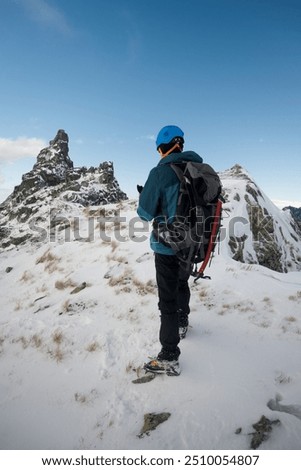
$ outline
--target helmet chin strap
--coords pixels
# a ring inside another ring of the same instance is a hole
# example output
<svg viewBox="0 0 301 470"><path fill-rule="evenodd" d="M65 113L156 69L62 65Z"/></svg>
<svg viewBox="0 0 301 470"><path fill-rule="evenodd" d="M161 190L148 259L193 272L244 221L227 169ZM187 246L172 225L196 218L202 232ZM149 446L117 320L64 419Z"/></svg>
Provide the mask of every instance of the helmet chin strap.
<svg viewBox="0 0 301 470"><path fill-rule="evenodd" d="M177 148L179 148L181 151L181 147L180 147L179 143L176 143L173 147L164 154L163 153L161 149L159 147L158 152L160 153L161 157L162 158L163 158L167 156L171 153Z"/></svg>

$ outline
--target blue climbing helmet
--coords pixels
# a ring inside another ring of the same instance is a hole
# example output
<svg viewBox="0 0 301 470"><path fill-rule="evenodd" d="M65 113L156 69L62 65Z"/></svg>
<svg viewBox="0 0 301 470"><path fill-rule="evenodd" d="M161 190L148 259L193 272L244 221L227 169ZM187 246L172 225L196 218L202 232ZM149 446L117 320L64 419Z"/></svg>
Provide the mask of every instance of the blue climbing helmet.
<svg viewBox="0 0 301 470"><path fill-rule="evenodd" d="M173 139L177 138L181 138L183 143L184 141L184 132L177 126L171 125L170 125L163 127L159 132L156 141L156 145L157 149L163 144L169 144Z"/></svg>

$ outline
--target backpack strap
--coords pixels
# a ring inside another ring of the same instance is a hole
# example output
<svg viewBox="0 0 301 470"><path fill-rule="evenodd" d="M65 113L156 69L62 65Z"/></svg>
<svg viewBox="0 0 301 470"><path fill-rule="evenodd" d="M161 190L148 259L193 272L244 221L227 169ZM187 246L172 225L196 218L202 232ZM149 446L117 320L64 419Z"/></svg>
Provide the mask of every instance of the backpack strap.
<svg viewBox="0 0 301 470"><path fill-rule="evenodd" d="M171 163L170 162L170 167L173 169L176 174L178 178L181 182L185 180L184 173L182 169L180 168L179 164ZM178 162L183 164L185 162Z"/></svg>
<svg viewBox="0 0 301 470"><path fill-rule="evenodd" d="M194 200L191 185L189 184L189 180L185 177L184 172L180 165L185 165L186 167L187 162L185 161L181 161L177 163L170 163L170 166L176 174L180 182L178 206L181 202L182 197L185 193L187 195L189 199L191 204L193 204Z"/></svg>

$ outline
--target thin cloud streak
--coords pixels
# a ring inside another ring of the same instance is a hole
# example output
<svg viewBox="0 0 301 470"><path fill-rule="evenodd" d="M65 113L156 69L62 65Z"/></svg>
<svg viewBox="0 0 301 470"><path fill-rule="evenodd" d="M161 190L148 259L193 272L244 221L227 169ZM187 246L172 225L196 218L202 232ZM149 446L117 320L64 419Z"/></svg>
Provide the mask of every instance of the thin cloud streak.
<svg viewBox="0 0 301 470"><path fill-rule="evenodd" d="M72 29L68 23L66 18L63 12L57 8L49 4L48 4L46 0L17 0L16 3L21 5L28 13L31 19L38 23L42 26L46 26L54 28L58 31L64 34L69 35L72 33Z"/></svg>
<svg viewBox="0 0 301 470"><path fill-rule="evenodd" d="M137 140L148 140L155 141L156 139L155 135L142 135L144 136L140 136L135 139Z"/></svg>

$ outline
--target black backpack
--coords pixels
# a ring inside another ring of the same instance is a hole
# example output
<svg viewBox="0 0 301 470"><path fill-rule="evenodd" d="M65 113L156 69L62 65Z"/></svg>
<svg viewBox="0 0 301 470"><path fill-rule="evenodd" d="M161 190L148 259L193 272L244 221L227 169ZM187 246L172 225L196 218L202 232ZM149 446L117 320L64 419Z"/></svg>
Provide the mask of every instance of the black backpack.
<svg viewBox="0 0 301 470"><path fill-rule="evenodd" d="M154 224L153 232L156 239L165 245L171 247L178 258L180 262L180 266L198 279L204 277L204 271L213 252L215 247L221 223L222 199L221 193L222 187L220 178L210 165L203 163L189 161L187 162L173 163L169 165L175 172L179 179L180 183L176 214L172 221L167 220ZM197 263L203 262L199 270L197 271Z"/></svg>

